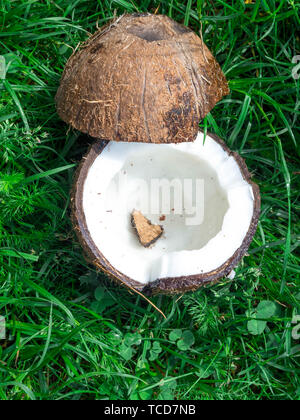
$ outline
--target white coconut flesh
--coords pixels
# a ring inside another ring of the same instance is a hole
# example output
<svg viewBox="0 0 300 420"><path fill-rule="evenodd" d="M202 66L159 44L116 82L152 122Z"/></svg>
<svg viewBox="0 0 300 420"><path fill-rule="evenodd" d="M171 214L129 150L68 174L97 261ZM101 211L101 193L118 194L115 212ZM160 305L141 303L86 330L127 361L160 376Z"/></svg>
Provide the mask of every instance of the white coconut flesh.
<svg viewBox="0 0 300 420"><path fill-rule="evenodd" d="M194 143L166 144L132 143L110 142L94 161L89 170L85 181L83 193L83 209L90 236L101 253L112 266L121 273L140 283L145 284L160 278L171 278L209 273L225 263L241 245L249 229L253 214L254 198L252 187L243 177L236 160L225 151L220 144L210 137L199 133ZM161 224L165 230L163 236L149 248L144 248L140 243L136 233L131 224L131 213L133 209L140 210L154 224ZM167 180L171 186L169 196L162 198L163 188L157 189L157 185L162 186ZM180 193L182 205L180 210ZM160 198L156 197L159 190ZM195 212L191 214L194 206Z"/></svg>

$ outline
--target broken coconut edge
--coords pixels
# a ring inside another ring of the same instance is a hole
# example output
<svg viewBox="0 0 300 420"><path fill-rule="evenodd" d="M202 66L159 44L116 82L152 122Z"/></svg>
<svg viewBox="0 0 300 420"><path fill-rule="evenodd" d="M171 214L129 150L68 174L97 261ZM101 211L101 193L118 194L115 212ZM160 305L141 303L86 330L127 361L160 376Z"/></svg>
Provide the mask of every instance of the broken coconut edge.
<svg viewBox="0 0 300 420"><path fill-rule="evenodd" d="M203 286L216 283L223 278L227 277L238 264L247 251L251 243L257 229L260 212L261 201L259 186L251 180L251 175L243 158L237 153L230 150L227 146L224 141L214 134L206 133L210 137L218 143L228 155L234 158L239 168L244 179L252 188L254 198L253 203L253 214L248 231L241 245L229 259L219 267L212 271L205 273L195 275L164 278L158 279L145 285L138 282L123 274L110 264L97 247L92 239L88 229L83 208L83 194L85 181L89 170L95 160L102 152L110 141L100 140L90 146L87 153L83 158L75 172L71 194L71 220L80 244L83 249L86 260L109 276L114 281L132 290L132 288L148 296L159 294L169 294L184 293L190 291L194 291Z"/></svg>

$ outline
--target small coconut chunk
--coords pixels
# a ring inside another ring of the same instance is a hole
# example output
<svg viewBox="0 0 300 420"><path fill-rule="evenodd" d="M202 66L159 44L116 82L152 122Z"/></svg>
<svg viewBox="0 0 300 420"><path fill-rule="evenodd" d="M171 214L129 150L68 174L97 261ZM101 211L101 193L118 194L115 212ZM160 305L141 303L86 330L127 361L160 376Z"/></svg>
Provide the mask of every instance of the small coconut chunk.
<svg viewBox="0 0 300 420"><path fill-rule="evenodd" d="M136 231L140 242L144 247L148 247L156 242L161 236L163 232L163 227L159 225L153 225L150 220L148 220L140 211L134 210L131 214L131 221L132 225Z"/></svg>
<svg viewBox="0 0 300 420"><path fill-rule="evenodd" d="M227 276L228 279L233 280L235 278L236 274L235 270L232 270Z"/></svg>

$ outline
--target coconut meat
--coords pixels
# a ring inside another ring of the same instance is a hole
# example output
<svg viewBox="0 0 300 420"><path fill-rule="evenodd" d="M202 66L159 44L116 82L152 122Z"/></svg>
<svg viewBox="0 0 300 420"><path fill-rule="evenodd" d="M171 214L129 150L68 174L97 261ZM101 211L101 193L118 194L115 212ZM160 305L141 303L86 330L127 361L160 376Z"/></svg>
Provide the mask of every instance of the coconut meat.
<svg viewBox="0 0 300 420"><path fill-rule="evenodd" d="M160 278L171 278L209 273L224 264L240 247L249 229L253 215L254 201L252 186L243 177L239 166L234 157L229 155L218 142L207 135L204 142L203 133L199 133L194 143L161 144L110 142L90 166L84 185L82 201L86 222L91 238L105 259L119 272L140 283L145 284ZM140 244L131 224L131 213L133 209L141 210L146 217L154 224L163 225L164 235L150 248L145 248Z"/></svg>

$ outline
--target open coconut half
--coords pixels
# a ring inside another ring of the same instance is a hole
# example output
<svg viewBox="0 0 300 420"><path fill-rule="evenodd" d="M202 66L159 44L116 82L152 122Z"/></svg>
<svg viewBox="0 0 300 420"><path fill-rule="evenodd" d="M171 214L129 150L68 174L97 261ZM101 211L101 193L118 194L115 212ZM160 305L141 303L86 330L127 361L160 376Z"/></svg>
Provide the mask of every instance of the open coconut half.
<svg viewBox="0 0 300 420"><path fill-rule="evenodd" d="M72 194L72 218L79 239L89 260L119 282L146 294L183 292L196 289L207 282L213 282L229 274L246 252L256 230L259 215L260 199L258 187L252 181L243 159L228 149L223 141L216 136L199 134L199 122L229 90L226 79L219 65L199 36L189 29L165 16L147 14L121 15L87 40L70 58L64 71L56 97L57 109L61 118L75 128L97 139L82 161L76 173Z"/></svg>
<svg viewBox="0 0 300 420"><path fill-rule="evenodd" d="M216 281L230 273L246 252L256 230L260 208L260 198L258 186L252 182L244 161L238 154L231 152L219 138L213 135L207 135L204 143L203 133L199 133L195 143L160 145L108 142L99 142L93 145L78 169L72 197L73 218L80 241L90 261L119 281L146 293L170 293L194 290L208 282ZM145 248L141 245L131 224L131 212L132 208L143 209L143 213L151 222L163 225L164 234L151 248Z"/></svg>

